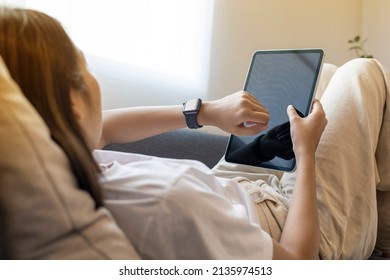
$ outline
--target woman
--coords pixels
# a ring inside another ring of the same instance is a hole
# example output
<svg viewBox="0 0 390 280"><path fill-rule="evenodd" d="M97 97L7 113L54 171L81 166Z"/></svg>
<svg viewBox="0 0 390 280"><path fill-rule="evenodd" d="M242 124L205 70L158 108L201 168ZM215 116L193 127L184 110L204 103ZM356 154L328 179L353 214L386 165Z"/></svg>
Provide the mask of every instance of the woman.
<svg viewBox="0 0 390 280"><path fill-rule="evenodd" d="M212 172L197 162L172 160L99 151L94 152L100 164L98 168L90 152L108 143L133 141L186 126L181 106L123 109L101 113L100 93L98 84L88 70L84 59L57 21L39 12L26 10L2 8L0 12L0 53L8 67L12 76L27 97L46 121L53 138L67 154L80 187L90 193L99 208L105 204L111 211L130 240L143 258L216 258L220 259L237 258L294 259L311 258L364 258L370 254L375 243L376 225L376 209L372 209L376 185L374 168L367 170L360 165L344 170L344 162L350 155L344 156L330 139L342 131L359 139L359 125L348 130L338 124L345 124L339 111L332 111L332 102L340 99L339 107L353 103L340 97L338 83L330 83L335 88L323 96L331 96L332 101L326 101L331 122L319 147L322 151L315 153L327 121L320 101L314 102L311 114L303 120L291 106L287 110L290 120L293 146L297 161L297 172L279 178L272 174L260 174L258 169L254 170L239 166L232 166L222 161ZM216 101L203 103L197 120L200 125L214 125L228 132L243 135L253 135L267 127L269 117L266 109L247 92L239 92ZM383 108L388 94L385 90L383 80L373 80L378 89L378 99L359 101L361 96L365 97L364 91L358 91L359 98L350 97L357 107L367 108L365 128L375 127L375 131L361 132L372 139L366 149L358 140L359 150L353 145L351 151L361 154L353 160L371 159L370 168L375 166L375 149L383 116L376 108ZM362 189L354 187L354 174L361 174L366 180L365 197L369 198L361 213L354 213L350 203ZM357 216L365 221L373 220L368 229L359 232L361 225L357 220ZM361 67L378 68L374 62L359 62ZM103 173L103 199L100 190L99 177L100 169ZM356 249L351 248L350 244L360 242L364 245ZM256 124L249 128L242 125L246 120ZM350 222L351 227L340 228L346 221ZM327 154L336 156L329 164ZM340 191L349 195L330 196ZM338 180L331 181L333 175Z"/></svg>

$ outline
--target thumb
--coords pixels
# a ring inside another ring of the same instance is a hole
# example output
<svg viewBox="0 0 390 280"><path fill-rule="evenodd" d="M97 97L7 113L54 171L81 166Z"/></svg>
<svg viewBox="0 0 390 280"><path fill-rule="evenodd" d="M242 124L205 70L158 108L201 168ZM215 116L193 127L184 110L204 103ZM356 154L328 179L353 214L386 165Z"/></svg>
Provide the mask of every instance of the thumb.
<svg viewBox="0 0 390 280"><path fill-rule="evenodd" d="M290 105L287 108L287 113L289 117L290 121L293 118L298 117L298 115L296 109L295 110L294 106Z"/></svg>
<svg viewBox="0 0 390 280"><path fill-rule="evenodd" d="M315 99L317 100L314 100L312 108L312 112L316 112L321 111L323 110L322 106L319 100Z"/></svg>

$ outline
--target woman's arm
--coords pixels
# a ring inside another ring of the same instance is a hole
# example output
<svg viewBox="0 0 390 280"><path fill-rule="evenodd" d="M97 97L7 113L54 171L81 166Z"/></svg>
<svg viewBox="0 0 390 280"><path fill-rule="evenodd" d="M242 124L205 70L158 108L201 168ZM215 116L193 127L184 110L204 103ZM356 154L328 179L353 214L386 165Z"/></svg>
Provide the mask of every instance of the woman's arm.
<svg viewBox="0 0 390 280"><path fill-rule="evenodd" d="M103 131L99 147L112 143L123 143L136 141L155 135L180 128L185 127L186 124L182 112L181 113L182 107L178 105L179 106L159 106L137 107L132 107L120 109L109 110L103 112Z"/></svg>
<svg viewBox="0 0 390 280"><path fill-rule="evenodd" d="M297 161L297 176L293 195L288 215L279 244L274 240L274 259L318 259L319 255L319 244L320 236L316 193L315 170L315 152L324 129L327 123L323 109L319 101L314 101L312 112L307 118L300 118L293 107L289 105L288 112L291 124L291 132L294 150Z"/></svg>
<svg viewBox="0 0 390 280"><path fill-rule="evenodd" d="M123 143L135 141L173 130L186 127L186 124L181 105L174 106L156 106L128 108L104 111L103 114L103 132L99 146L102 147L107 144L112 143ZM229 133L233 133L237 135L254 135L267 127L269 119L268 111L253 96L246 92L241 91L215 101L207 101L203 102L198 116L198 123L201 125L210 125L215 126ZM245 121L257 124L250 127L243 127Z"/></svg>

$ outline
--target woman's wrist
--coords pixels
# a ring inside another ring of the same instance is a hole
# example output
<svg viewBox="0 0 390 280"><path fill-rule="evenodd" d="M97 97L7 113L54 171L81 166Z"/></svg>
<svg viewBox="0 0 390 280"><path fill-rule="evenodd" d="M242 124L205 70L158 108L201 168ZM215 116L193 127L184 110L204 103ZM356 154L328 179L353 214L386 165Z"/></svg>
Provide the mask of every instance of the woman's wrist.
<svg viewBox="0 0 390 280"><path fill-rule="evenodd" d="M211 101L203 101L197 118L198 124L203 126L206 125L215 125L215 123L213 123L213 116L215 113L212 108L213 106Z"/></svg>
<svg viewBox="0 0 390 280"><path fill-rule="evenodd" d="M306 152L304 153L300 153L295 155L297 163L297 168L302 169L308 170L309 169L313 169L314 172L315 162L315 154L310 152Z"/></svg>

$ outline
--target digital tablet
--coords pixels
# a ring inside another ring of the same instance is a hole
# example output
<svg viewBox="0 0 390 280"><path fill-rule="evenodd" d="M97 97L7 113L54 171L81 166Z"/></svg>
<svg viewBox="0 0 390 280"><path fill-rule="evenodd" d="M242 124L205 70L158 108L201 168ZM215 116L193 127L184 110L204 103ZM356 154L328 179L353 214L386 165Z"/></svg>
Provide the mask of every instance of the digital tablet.
<svg viewBox="0 0 390 280"><path fill-rule="evenodd" d="M225 153L225 160L229 162L285 171L294 171L296 163L291 141L290 126L287 111L288 105L293 105L302 117L307 116L310 112L323 62L324 53L323 49L295 49L293 50L270 50L256 51L253 55L244 86L244 90L252 94L266 107L270 114L269 128L254 136L241 136L231 135L229 139Z"/></svg>

